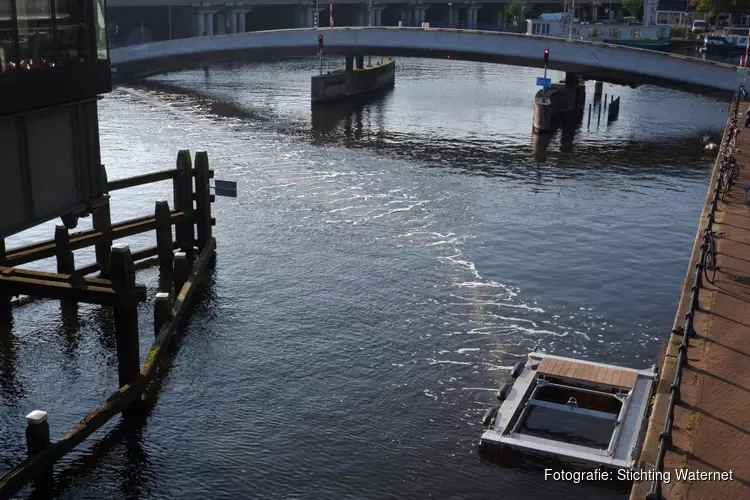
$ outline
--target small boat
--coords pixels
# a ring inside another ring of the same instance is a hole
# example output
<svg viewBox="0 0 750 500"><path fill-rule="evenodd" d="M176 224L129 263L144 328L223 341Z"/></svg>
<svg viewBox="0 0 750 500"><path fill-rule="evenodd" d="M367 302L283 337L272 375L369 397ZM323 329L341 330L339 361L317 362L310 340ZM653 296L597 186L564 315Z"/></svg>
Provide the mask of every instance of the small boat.
<svg viewBox="0 0 750 500"><path fill-rule="evenodd" d="M640 370L532 352L526 361L517 364L511 374L513 382L502 387L497 396L502 402L498 409L486 413L483 420L488 427L481 437L480 449L483 453L506 449L554 457L572 463L611 469L636 470L647 425L647 418L656 377L656 367Z"/></svg>
<svg viewBox="0 0 750 500"><path fill-rule="evenodd" d="M734 34L726 32L713 32L704 36L704 45L702 49L706 54L719 55L737 55L745 53L748 39L747 35L738 34Z"/></svg>

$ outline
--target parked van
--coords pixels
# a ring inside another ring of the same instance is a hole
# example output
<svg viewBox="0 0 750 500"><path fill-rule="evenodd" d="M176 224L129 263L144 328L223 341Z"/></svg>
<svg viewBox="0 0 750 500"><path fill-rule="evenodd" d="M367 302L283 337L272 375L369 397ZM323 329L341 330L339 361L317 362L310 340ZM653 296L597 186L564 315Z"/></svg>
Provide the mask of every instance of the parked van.
<svg viewBox="0 0 750 500"><path fill-rule="evenodd" d="M539 20L550 21L563 21L567 22L570 18L570 14L561 12L562 13L547 13L541 14L538 18Z"/></svg>
<svg viewBox="0 0 750 500"><path fill-rule="evenodd" d="M692 33L702 33L706 31L707 27L707 22L704 20L694 20L692 26L692 30L691 28Z"/></svg>

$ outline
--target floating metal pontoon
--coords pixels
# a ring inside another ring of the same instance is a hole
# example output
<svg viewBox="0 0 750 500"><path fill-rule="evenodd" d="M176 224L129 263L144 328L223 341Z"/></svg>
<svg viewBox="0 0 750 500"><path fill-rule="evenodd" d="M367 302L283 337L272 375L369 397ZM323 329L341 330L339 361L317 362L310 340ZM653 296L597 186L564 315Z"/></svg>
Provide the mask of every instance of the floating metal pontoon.
<svg viewBox="0 0 750 500"><path fill-rule="evenodd" d="M617 469L635 469L646 427L651 394L656 377L656 368L638 370L532 352L525 363L514 369L515 380L509 391L501 390L497 398L504 397L504 401L482 436L480 445L484 449L499 447L552 456L571 462Z"/></svg>

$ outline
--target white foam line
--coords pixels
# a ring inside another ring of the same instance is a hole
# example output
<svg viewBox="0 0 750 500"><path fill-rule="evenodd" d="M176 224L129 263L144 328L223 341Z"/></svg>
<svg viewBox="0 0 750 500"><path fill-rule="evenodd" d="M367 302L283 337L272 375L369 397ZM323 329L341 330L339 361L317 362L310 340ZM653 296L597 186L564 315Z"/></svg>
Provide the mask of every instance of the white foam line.
<svg viewBox="0 0 750 500"><path fill-rule="evenodd" d="M544 309L537 307L532 307L525 304L510 304L492 301L480 300L464 297L458 296L453 294L449 294L449 296L459 299L469 301L469 303L455 303L451 303L448 305L468 305L470 303L486 305L493 305L501 307L506 307L530 310L530 311L544 313L545 311Z"/></svg>
<svg viewBox="0 0 750 500"><path fill-rule="evenodd" d="M589 336L585 333L581 331L577 330L576 330L572 333L583 336L587 341L589 341L591 340Z"/></svg>
<svg viewBox="0 0 750 500"><path fill-rule="evenodd" d="M430 359L430 365L441 364L445 364L466 365L473 365L476 363L470 362L457 361L445 360L440 360Z"/></svg>
<svg viewBox="0 0 750 500"><path fill-rule="evenodd" d="M332 213L345 211L347 210L361 208L366 208L362 206L346 206L348 207L339 208L331 210L327 213Z"/></svg>
<svg viewBox="0 0 750 500"><path fill-rule="evenodd" d="M497 392L499 388L491 388L471 387L464 387L460 389L462 390L466 390L483 391L488 391Z"/></svg>
<svg viewBox="0 0 750 500"><path fill-rule="evenodd" d="M479 351L482 349L478 348L459 348L459 349L455 351L460 354L465 354L463 353L470 352Z"/></svg>
<svg viewBox="0 0 750 500"><path fill-rule="evenodd" d="M527 333L536 334L549 334L558 337L564 337L568 336L568 332L559 333L547 330L540 330L529 328L524 327L517 325L511 325L519 330Z"/></svg>
<svg viewBox="0 0 750 500"><path fill-rule="evenodd" d="M415 207L424 203L426 202L417 202L417 203L410 205L407 207L402 207L394 209L389 210L385 213L374 216L373 219L376 219L381 218L394 213L408 211Z"/></svg>

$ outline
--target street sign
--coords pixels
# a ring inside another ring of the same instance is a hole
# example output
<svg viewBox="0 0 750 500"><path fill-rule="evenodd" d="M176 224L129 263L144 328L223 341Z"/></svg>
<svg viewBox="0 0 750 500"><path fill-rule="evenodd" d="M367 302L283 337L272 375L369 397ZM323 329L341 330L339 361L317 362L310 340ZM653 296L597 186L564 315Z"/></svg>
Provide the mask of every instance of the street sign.
<svg viewBox="0 0 750 500"><path fill-rule="evenodd" d="M550 78L538 77L537 77L536 81L536 85L538 86L545 87L545 88L550 87L552 82Z"/></svg>
<svg viewBox="0 0 750 500"><path fill-rule="evenodd" d="M427 22L423 22L422 24L421 22L421 26L424 30L425 29L429 28L429 23Z"/></svg>
<svg viewBox="0 0 750 500"><path fill-rule="evenodd" d="M230 197L237 198L237 183L233 181L229 181L215 180L215 194L218 196Z"/></svg>

